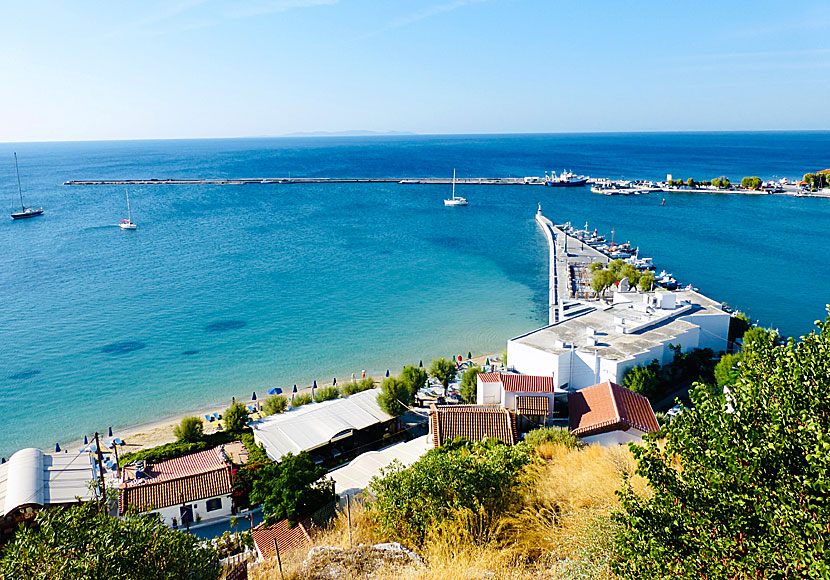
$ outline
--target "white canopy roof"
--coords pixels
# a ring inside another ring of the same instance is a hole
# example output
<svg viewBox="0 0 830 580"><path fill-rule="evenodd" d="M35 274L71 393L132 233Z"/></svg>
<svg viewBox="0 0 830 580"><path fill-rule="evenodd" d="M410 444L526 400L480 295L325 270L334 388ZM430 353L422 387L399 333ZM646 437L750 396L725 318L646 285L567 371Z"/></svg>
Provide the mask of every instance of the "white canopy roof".
<svg viewBox="0 0 830 580"><path fill-rule="evenodd" d="M14 453L7 463L0 465L0 503L4 517L17 508L28 505L41 505L71 503L79 499L90 500L94 495L88 484L96 478L89 454L60 453L48 454L36 448L27 448Z"/></svg>
<svg viewBox="0 0 830 580"><path fill-rule="evenodd" d="M411 465L433 447L429 434L409 441L398 443L377 451L368 452L359 456L347 465L332 471L327 475L335 481L335 492L339 495L353 495L360 492L367 487L370 480L375 476L380 474L381 469L391 464L393 460L398 460L405 466Z"/></svg>
<svg viewBox="0 0 830 580"><path fill-rule="evenodd" d="M255 440L263 445L269 457L276 461L288 453L298 454L303 451L310 451L350 433L394 418L379 408L376 399L381 389L375 388L352 395L346 398L331 400L319 403L309 403L291 411L270 416L253 426Z"/></svg>

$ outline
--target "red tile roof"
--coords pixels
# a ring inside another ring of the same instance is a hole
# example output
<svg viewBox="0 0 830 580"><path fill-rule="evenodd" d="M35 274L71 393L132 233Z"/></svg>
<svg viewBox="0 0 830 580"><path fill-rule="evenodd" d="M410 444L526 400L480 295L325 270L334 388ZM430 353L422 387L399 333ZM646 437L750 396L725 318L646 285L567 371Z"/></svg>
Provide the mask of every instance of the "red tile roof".
<svg viewBox="0 0 830 580"><path fill-rule="evenodd" d="M224 453L221 446L216 448L174 459L150 466L145 472L146 477L125 482L121 485L121 492L119 500L119 512L123 514L130 510L147 511L232 493L231 466L220 454Z"/></svg>
<svg viewBox="0 0 830 580"><path fill-rule="evenodd" d="M521 415L530 416L548 416L550 413L550 399L545 396L516 396L516 412Z"/></svg>
<svg viewBox="0 0 830 580"><path fill-rule="evenodd" d="M518 441L514 411L496 406L474 405L438 405L432 404L430 408L430 422L434 447L438 447L458 437L463 437L471 441L479 441L485 438L497 438L512 446Z"/></svg>
<svg viewBox="0 0 830 580"><path fill-rule="evenodd" d="M283 520L272 526L261 524L252 530L252 535L257 548L263 558L273 557L276 553L274 543L276 538L281 555L290 550L311 544L310 530L312 529L312 522L310 518L300 522L291 529L288 525L288 520Z"/></svg>
<svg viewBox="0 0 830 580"><path fill-rule="evenodd" d="M626 430L633 427L644 432L659 431L659 426L648 399L608 380L607 381L569 394L568 400L569 414L569 424L571 432L580 436L594 435L617 430Z"/></svg>
<svg viewBox="0 0 830 580"><path fill-rule="evenodd" d="M497 373L481 373L479 376L483 382L500 382L506 392L535 393L553 393L555 389L554 377L522 375Z"/></svg>

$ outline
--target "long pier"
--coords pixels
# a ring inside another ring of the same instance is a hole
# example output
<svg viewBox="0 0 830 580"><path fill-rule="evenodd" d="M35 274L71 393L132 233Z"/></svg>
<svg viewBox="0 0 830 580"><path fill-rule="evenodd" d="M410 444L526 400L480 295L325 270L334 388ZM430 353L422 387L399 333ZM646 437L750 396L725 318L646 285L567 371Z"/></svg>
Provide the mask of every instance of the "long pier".
<svg viewBox="0 0 830 580"><path fill-rule="evenodd" d="M240 185L265 184L351 183L388 183L411 184L433 184L448 185L453 183L452 178L328 178L306 177L287 177L283 178L219 178L165 179L94 179L68 180L62 185L73 186L87 186L110 185L120 186L147 185ZM544 183L534 181L526 182L524 178L510 177L479 177L475 178L457 178L454 182L458 185L544 185Z"/></svg>

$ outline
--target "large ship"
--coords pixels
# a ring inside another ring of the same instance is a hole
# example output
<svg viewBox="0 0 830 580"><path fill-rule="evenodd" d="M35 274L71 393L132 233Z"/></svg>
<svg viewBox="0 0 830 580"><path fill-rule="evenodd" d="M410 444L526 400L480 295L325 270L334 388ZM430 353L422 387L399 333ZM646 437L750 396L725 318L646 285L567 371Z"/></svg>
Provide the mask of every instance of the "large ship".
<svg viewBox="0 0 830 580"><path fill-rule="evenodd" d="M556 172L552 170L551 175L545 174L545 186L552 187L575 187L587 185L588 178L583 176L578 176L568 171L564 170L557 176Z"/></svg>

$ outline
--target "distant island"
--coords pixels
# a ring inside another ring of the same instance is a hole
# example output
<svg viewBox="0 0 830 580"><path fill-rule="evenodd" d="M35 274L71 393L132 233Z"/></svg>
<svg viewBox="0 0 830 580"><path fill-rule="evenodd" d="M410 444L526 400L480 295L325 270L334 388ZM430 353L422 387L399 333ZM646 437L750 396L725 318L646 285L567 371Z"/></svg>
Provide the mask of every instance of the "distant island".
<svg viewBox="0 0 830 580"><path fill-rule="evenodd" d="M344 131L319 131L297 132L289 133L282 136L291 137L331 137L354 136L398 136L415 135L415 133L404 131L393 131L381 132L366 130L346 130Z"/></svg>

